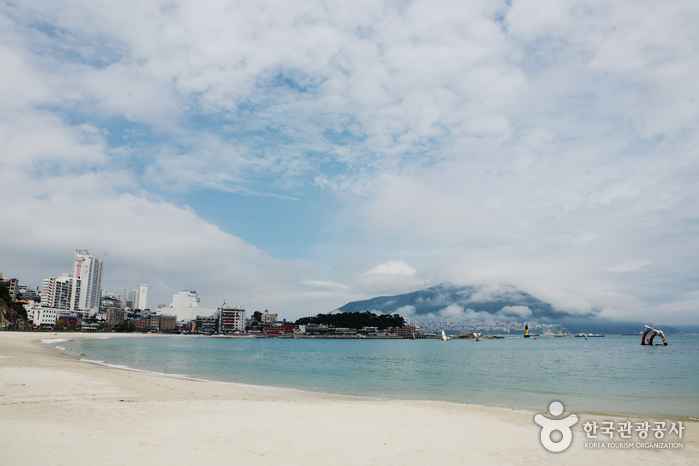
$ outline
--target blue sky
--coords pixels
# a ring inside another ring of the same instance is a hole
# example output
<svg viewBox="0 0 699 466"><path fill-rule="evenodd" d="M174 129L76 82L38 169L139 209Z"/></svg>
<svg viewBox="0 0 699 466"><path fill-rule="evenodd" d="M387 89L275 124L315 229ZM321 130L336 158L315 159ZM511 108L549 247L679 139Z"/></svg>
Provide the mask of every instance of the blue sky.
<svg viewBox="0 0 699 466"><path fill-rule="evenodd" d="M415 290L435 281L475 285L514 285L571 313L594 311L611 318L637 318L668 324L699 323L699 168L697 124L699 116L699 7L692 2L512 1L317 2L137 1L38 1L0 3L0 147L0 189L3 219L0 269L30 285L69 270L74 248L86 248L105 260L104 284L111 292L149 283L151 304L167 304L178 289L197 289L206 307L217 307L224 299L252 310L271 309L288 318L333 310L351 300Z"/></svg>

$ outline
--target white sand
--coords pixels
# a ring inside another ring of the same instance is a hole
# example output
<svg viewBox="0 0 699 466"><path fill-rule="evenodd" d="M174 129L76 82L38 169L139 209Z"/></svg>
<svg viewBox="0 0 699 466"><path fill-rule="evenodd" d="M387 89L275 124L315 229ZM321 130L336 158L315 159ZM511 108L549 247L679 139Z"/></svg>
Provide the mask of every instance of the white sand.
<svg viewBox="0 0 699 466"><path fill-rule="evenodd" d="M615 464L699 464L699 423L685 421L684 439L666 438L685 444L682 450L595 450L587 448L581 420L575 427L573 443L566 451L557 454L546 451L539 441L540 428L533 422L535 412L440 402L414 401L380 401L201 382L111 368L76 360L37 343L43 338L81 338L92 335L0 332L0 465L79 464L272 464L276 465L297 464L405 465L424 464ZM607 415L596 419L622 421Z"/></svg>

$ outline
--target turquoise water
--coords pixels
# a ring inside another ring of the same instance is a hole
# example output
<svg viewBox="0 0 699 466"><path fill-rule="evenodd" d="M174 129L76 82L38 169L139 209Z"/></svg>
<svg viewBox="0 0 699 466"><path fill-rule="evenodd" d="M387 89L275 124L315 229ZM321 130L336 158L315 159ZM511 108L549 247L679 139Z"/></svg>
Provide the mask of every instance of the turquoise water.
<svg viewBox="0 0 699 466"><path fill-rule="evenodd" d="M61 347L82 354L85 359L149 371L219 381L285 388L325 393L393 399L436 400L518 408L545 409L552 400L560 400L571 412L588 412L699 417L699 336L670 336L669 346L640 346L640 337L616 336L588 339L569 337L561 338L541 337L537 339L509 338L502 340L454 340L446 342L430 340L245 339L197 337L78 339L59 343Z"/></svg>

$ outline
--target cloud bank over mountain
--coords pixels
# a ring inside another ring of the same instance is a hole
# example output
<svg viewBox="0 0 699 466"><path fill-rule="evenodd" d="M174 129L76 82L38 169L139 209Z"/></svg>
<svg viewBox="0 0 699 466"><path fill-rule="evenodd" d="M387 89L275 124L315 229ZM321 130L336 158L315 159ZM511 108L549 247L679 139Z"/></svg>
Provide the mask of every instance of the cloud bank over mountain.
<svg viewBox="0 0 699 466"><path fill-rule="evenodd" d="M511 286L457 286L450 284L442 284L426 289L395 296L379 297L347 304L337 309L337 312L358 312L373 311L386 314L399 313L405 317L428 318L490 319L495 318L503 320L543 319L548 320L580 315L572 314L555 310L551 305ZM581 316L592 316L595 314L591 312Z"/></svg>
<svg viewBox="0 0 699 466"><path fill-rule="evenodd" d="M599 309L580 314L556 309L551 305L510 285L486 286L458 286L450 284L441 284L436 286L413 292L400 295L376 297L371 299L347 303L333 312L370 312L382 314L398 314L418 322L449 322L469 320L488 320L548 323L559 324L570 332L611 333L636 333L643 328L644 323L640 320L622 321L605 318ZM676 331L671 327L665 327L671 331Z"/></svg>

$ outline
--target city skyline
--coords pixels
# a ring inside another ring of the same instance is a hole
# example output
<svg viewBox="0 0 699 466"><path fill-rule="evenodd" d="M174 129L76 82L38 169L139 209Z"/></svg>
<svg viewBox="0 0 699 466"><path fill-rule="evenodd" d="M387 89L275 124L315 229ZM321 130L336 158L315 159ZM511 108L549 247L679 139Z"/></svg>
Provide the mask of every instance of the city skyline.
<svg viewBox="0 0 699 466"><path fill-rule="evenodd" d="M76 248L84 248L105 265L102 287L114 292L146 282L149 308L167 303L178 290L198 290L202 307L217 308L223 300L251 309L270 309L292 318L332 311L348 302L414 291L440 282L467 285L512 285L573 315L592 311L611 319L646 320L674 325L699 324L699 161L698 6L687 2L518 2L309 2L302 4L202 2L183 1L165 8L158 2L24 2L0 5L0 51L5 63L0 90L0 155L1 271L34 288L65 271Z"/></svg>

